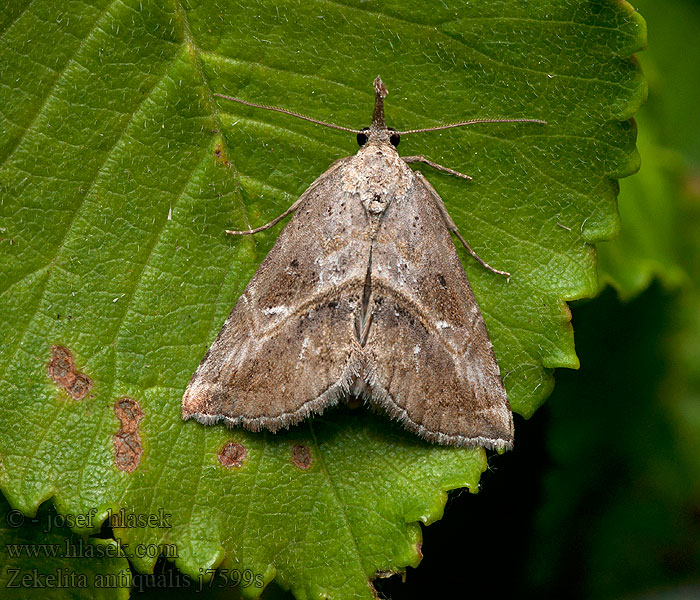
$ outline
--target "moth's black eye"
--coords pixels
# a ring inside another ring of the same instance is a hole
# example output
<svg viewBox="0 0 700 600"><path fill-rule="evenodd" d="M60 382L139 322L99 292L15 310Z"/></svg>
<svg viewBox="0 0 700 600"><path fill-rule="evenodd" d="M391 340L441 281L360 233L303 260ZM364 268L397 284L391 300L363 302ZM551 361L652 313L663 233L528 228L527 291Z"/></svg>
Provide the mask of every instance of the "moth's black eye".
<svg viewBox="0 0 700 600"><path fill-rule="evenodd" d="M363 146L367 143L368 138L367 134L363 132L369 131L369 127L364 127L361 131L361 132L357 134L357 141L359 146Z"/></svg>
<svg viewBox="0 0 700 600"><path fill-rule="evenodd" d="M401 142L401 137L396 129L391 129L393 128L389 127L389 131L391 131L391 135L389 138L389 140L394 148L399 145L400 140Z"/></svg>

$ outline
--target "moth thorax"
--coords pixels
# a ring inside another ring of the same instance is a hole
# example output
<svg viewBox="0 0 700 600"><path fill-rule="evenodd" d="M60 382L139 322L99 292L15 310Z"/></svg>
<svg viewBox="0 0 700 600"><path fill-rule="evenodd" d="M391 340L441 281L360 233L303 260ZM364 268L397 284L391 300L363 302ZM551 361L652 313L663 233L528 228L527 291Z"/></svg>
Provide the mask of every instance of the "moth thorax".
<svg viewBox="0 0 700 600"><path fill-rule="evenodd" d="M344 190L360 200L368 215L376 217L382 214L387 209L389 205L405 196L410 187L412 179L412 173L392 147L370 144L362 148L345 169L343 180Z"/></svg>
<svg viewBox="0 0 700 600"><path fill-rule="evenodd" d="M368 213L374 215L378 215L384 212L387 206L388 200L385 195L377 194L367 202L366 207Z"/></svg>

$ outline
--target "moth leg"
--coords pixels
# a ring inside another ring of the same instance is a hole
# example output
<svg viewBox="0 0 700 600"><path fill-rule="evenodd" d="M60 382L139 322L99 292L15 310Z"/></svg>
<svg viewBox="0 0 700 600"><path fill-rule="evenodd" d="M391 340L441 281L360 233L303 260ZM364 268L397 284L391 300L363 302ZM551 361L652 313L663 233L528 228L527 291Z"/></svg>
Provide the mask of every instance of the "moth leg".
<svg viewBox="0 0 700 600"><path fill-rule="evenodd" d="M303 195L292 204L287 210L271 221L257 228L248 230L226 230L226 233L232 235L251 235L263 231L272 227L280 221L296 210L301 201L305 199L305 195Z"/></svg>
<svg viewBox="0 0 700 600"><path fill-rule="evenodd" d="M409 156L401 157L406 163L410 163L421 162L430 166L437 170L445 172L464 179L472 180L473 178L470 176L449 168L445 167L434 162L428 159L422 155L418 155L414 156Z"/></svg>
<svg viewBox="0 0 700 600"><path fill-rule="evenodd" d="M475 251L471 248L461 234L446 208L441 198L434 188L420 172L415 172L416 175L426 187L439 209L449 231L455 234L464 246L467 251L486 269L496 274L510 278L510 273L493 268L477 255Z"/></svg>
<svg viewBox="0 0 700 600"><path fill-rule="evenodd" d="M248 230L225 230L228 235L251 235L263 231L272 227L297 209L300 204L307 199L319 184L323 180L334 171L343 166L343 164L353 157L345 157L337 160L330 166L328 170L315 181L311 185L285 212L266 224L256 228Z"/></svg>

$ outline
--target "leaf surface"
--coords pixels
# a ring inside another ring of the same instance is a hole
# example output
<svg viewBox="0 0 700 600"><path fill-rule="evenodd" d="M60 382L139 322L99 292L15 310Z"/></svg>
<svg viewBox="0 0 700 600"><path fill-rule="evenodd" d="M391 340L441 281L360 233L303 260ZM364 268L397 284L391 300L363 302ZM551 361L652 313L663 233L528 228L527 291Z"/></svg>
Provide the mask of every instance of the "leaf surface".
<svg viewBox="0 0 700 600"><path fill-rule="evenodd" d="M180 400L188 379L282 226L245 239L226 237L224 229L261 225L283 211L333 160L356 152L354 137L282 115L240 106L213 97L218 92L286 108L355 128L368 124L372 108L372 80L380 73L390 90L386 110L391 127L406 129L481 117L545 118L549 125L487 125L406 137L400 148L404 155L418 154L474 176L472 184L423 168L466 238L486 262L513 274L509 282L484 270L464 253L462 257L495 347L513 410L527 418L552 389L554 367L577 367L566 300L597 293L593 245L618 231L615 179L632 173L639 166L631 117L645 98L645 83L631 54L645 45L645 22L623 1L445 3L358 2L158 3L141 0L58 5L37 0L0 11L0 110L4 134L0 140L0 321L4 323L0 348L0 484L11 505L30 514L51 497L60 513L125 508L137 515L168 514L167 525L115 529L115 537L128 544L177 543L176 565L192 576L214 566L256 574L240 591L255 597L272 578L300 598L373 598L370 578L378 571L399 570L420 561L420 525L440 518L448 489L476 486L486 464L484 451L429 446L380 415L338 409L280 435L256 434L180 421ZM136 569L151 570L156 557L129 556Z"/></svg>

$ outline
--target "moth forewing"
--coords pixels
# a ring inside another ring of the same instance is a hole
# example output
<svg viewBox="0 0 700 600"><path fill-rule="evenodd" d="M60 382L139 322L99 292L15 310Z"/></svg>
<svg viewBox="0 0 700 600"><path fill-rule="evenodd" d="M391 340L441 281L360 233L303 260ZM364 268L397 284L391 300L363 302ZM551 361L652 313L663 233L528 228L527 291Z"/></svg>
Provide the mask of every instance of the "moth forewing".
<svg viewBox="0 0 700 600"><path fill-rule="evenodd" d="M206 424L222 421L231 426L241 424L252 431L266 428L272 431L296 423L312 412L320 412L343 396L349 385L342 379L345 368L353 353L353 315L362 293L370 242L368 238L349 239L346 234L363 214L356 204L335 202L341 191L341 169L343 161L322 175L303 195L299 207L235 305L218 336L192 378L183 398L183 418L193 418Z"/></svg>

